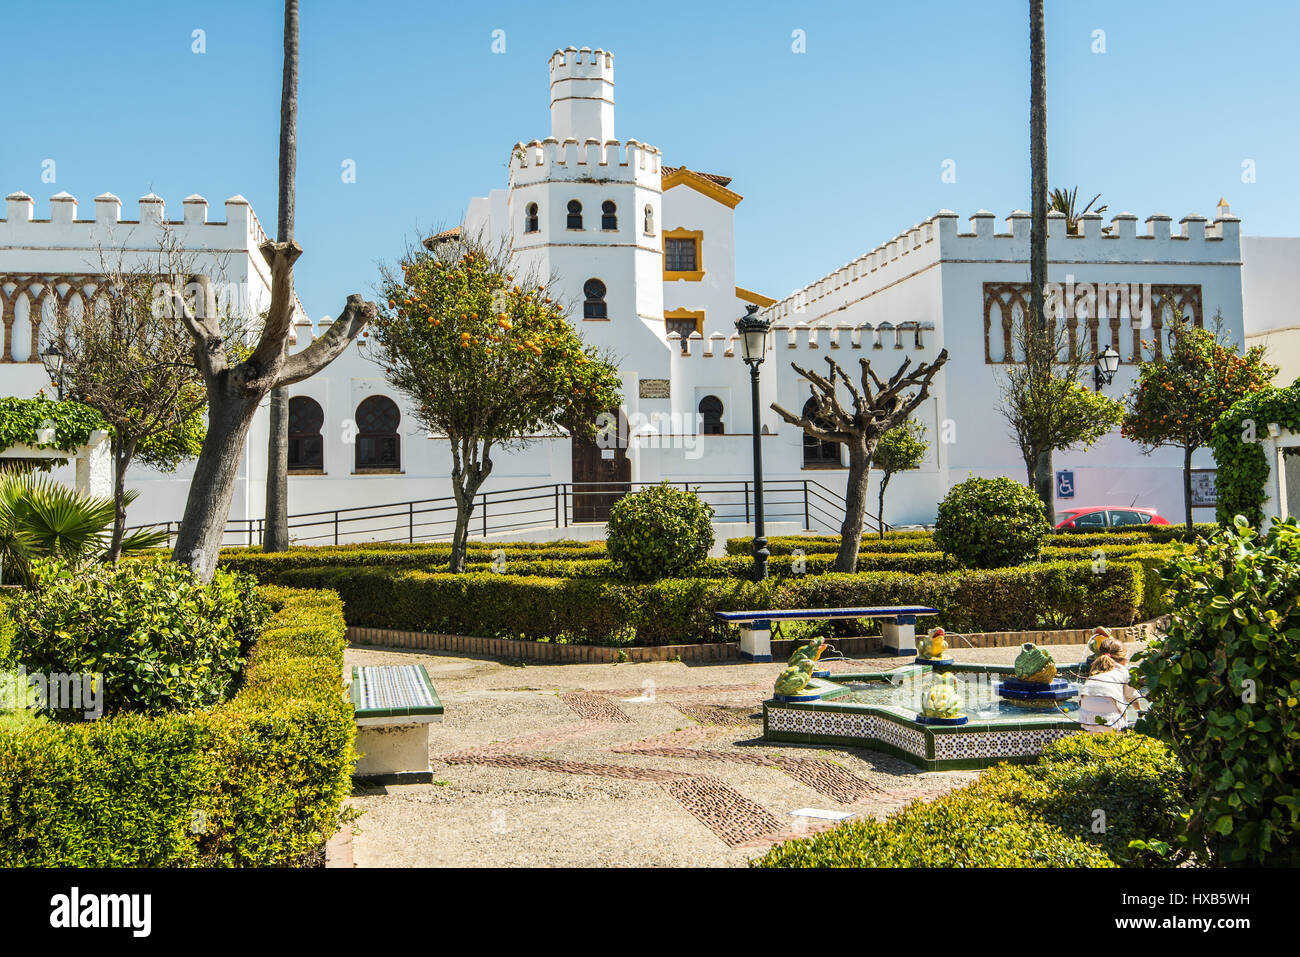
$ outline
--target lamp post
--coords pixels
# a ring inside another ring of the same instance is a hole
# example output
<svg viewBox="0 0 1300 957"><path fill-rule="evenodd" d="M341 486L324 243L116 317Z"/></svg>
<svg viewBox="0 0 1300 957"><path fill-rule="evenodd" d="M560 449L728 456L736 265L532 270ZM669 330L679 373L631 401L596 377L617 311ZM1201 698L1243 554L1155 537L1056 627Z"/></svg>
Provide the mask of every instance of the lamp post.
<svg viewBox="0 0 1300 957"><path fill-rule="evenodd" d="M61 373L64 361L64 357L55 344L51 343L40 355L42 363L52 384L56 389L58 401L64 401L64 391Z"/></svg>
<svg viewBox="0 0 1300 957"><path fill-rule="evenodd" d="M759 394L759 368L765 359L765 350L770 321L760 318L757 314L759 309L758 305L748 305L744 316L735 323L741 339L744 361L750 368L752 403L752 434L755 495L755 530L753 546L755 580L766 579L769 554L764 526L760 407Z"/></svg>
<svg viewBox="0 0 1300 957"><path fill-rule="evenodd" d="M1093 370L1095 391L1100 392L1103 386L1111 383L1120 363L1120 356L1112 346L1108 346L1106 350L1099 356Z"/></svg>

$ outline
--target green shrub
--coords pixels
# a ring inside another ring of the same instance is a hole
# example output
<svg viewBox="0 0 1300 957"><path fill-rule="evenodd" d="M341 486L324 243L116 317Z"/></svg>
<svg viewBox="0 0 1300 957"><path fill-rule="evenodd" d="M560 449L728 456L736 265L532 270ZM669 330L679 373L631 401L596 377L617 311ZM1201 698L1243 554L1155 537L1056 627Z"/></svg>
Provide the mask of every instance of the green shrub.
<svg viewBox="0 0 1300 957"><path fill-rule="evenodd" d="M1183 771L1170 750L1160 742L1143 734L1075 734L1047 745L1037 765L999 765L986 771L967 791L980 799L1005 803L1054 825L1064 833L1101 847L1112 860L1124 866L1153 866L1171 863L1170 859L1129 846L1134 841L1172 846L1185 825L1178 813L1185 784Z"/></svg>
<svg viewBox="0 0 1300 957"><path fill-rule="evenodd" d="M1041 502L1030 488L1010 478L973 478L953 486L938 507L934 536L935 545L968 567L989 568L1012 566L1036 560L1044 538L1050 531Z"/></svg>
<svg viewBox="0 0 1300 957"><path fill-rule="evenodd" d="M954 867L977 868L1016 867L1115 867L1102 850L1043 821L999 801L985 801L960 790L930 802L917 801L883 821L860 817L813 837L778 844L751 864L762 868L813 867Z"/></svg>
<svg viewBox="0 0 1300 957"><path fill-rule="evenodd" d="M1172 747L1189 775L1188 847L1197 854L1228 865L1300 865L1300 657L1300 529L1293 518L1273 525L1263 537L1240 515L1234 523L1194 549L1186 549L1164 569L1172 615L1166 636L1153 642L1137 662L1152 705L1144 724Z"/></svg>
<svg viewBox="0 0 1300 957"><path fill-rule="evenodd" d="M261 590L275 611L252 649L240 692L211 710L151 717L129 714L81 724L31 723L15 728L0 725L0 866L280 866L293 864L334 832L355 761L353 715L341 692L345 631L339 599L330 593L268 588Z"/></svg>
<svg viewBox="0 0 1300 957"><path fill-rule="evenodd" d="M451 550L449 542L411 544L363 543L335 546L299 546L280 553L264 553L258 548L228 548L221 551L219 561L221 568L251 573L260 579L271 578L281 570L295 568L364 566L375 567L435 569L448 563ZM467 562L489 566L503 554L507 564L551 560L581 562L607 559L607 552L603 541L587 542L562 541L541 543L521 542L470 542L467 548Z"/></svg>
<svg viewBox="0 0 1300 957"><path fill-rule="evenodd" d="M611 507L607 527L606 545L610 558L620 566L628 578L635 580L650 580L681 575L706 558L713 544L713 507L689 491L662 484L624 496Z"/></svg>
<svg viewBox="0 0 1300 957"><path fill-rule="evenodd" d="M39 562L34 566L35 586L14 604L17 657L31 670L47 673L103 674L105 714L127 711L154 714L208 707L225 697L235 684L245 655L269 615L251 577L219 570L209 585L201 583L188 568L166 560L151 560L73 570L57 562Z"/></svg>
<svg viewBox="0 0 1300 957"><path fill-rule="evenodd" d="M1039 762L1031 765L999 765L984 772L976 782L930 803L916 802L885 820L857 819L814 837L780 843L752 864L761 867L910 867L1151 866L1176 862L1148 848L1172 844L1183 825L1178 812L1184 780L1181 768L1167 747L1142 734L1074 735L1047 745ZM1131 847L1134 841L1144 843L1147 849Z"/></svg>
<svg viewBox="0 0 1300 957"><path fill-rule="evenodd" d="M1269 471L1266 453L1261 441L1267 434L1271 424L1292 431L1300 431L1300 380L1283 389L1266 389L1249 395L1235 403L1214 425L1211 444L1217 467L1216 484L1216 516L1218 523L1229 526L1237 515L1243 515L1252 526L1259 526L1263 520L1262 508Z"/></svg>
<svg viewBox="0 0 1300 957"><path fill-rule="evenodd" d="M591 644L655 645L731 639L713 620L715 611L763 608L807 608L918 604L938 608L938 618L925 620L956 632L1036 629L1055 622L1061 627L1132 624L1142 606L1143 570L1135 563L1115 562L1096 572L1090 563L1053 562L1018 568L922 574L882 572L787 575L756 583L737 577L665 579L648 583L487 573L451 574L377 568L301 568L284 570L275 581L296 587L333 589L343 597L349 624L365 627Z"/></svg>

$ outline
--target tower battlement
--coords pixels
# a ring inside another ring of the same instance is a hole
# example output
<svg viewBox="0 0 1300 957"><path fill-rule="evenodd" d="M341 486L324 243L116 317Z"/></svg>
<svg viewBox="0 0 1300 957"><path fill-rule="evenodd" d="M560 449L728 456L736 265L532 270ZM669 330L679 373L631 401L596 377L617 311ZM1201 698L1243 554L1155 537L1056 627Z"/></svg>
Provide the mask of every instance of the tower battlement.
<svg viewBox="0 0 1300 957"><path fill-rule="evenodd" d="M630 138L625 144L613 139L603 142L591 137L582 142L572 137L560 141L553 136L541 141L534 140L527 144L517 143L512 151L509 184L511 188L553 180L575 180L618 181L645 186L656 190L660 188L662 153L657 148Z"/></svg>
<svg viewBox="0 0 1300 957"><path fill-rule="evenodd" d="M551 134L559 143L572 138L584 143L591 137L602 143L615 139L614 122L614 98L613 53L584 47L579 50L571 46L553 54L549 61Z"/></svg>

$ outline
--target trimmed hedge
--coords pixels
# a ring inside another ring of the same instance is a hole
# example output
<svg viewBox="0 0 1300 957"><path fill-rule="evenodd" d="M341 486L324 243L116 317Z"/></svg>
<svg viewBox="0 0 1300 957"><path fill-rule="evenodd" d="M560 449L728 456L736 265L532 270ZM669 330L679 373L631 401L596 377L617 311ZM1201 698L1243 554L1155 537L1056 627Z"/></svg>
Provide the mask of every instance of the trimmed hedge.
<svg viewBox="0 0 1300 957"><path fill-rule="evenodd" d="M351 709L342 696L343 649L346 643L341 603L336 595L271 587L262 590L275 612L251 651L241 691L210 710L156 717L130 715L79 724L34 723L20 730L0 729L0 866L269 866L293 864L324 841L337 826L342 799L349 793L355 731Z"/></svg>
<svg viewBox="0 0 1300 957"><path fill-rule="evenodd" d="M273 576L281 569L308 567L347 567L434 568L447 565L452 550L449 542L411 544L361 543L348 545L295 547L280 553L263 553L260 548L225 548L219 553L220 567L252 573L262 579ZM472 542L468 543L466 559L470 563L491 564L498 553L504 552L507 564L544 560L583 561L608 559L603 541L585 542L562 541L541 543L519 542Z"/></svg>
<svg viewBox="0 0 1300 957"><path fill-rule="evenodd" d="M348 623L355 626L585 644L652 645L719 640L712 613L721 610L923 604L939 609L938 624L952 631L1009 631L1048 627L1083 627L1097 624L1122 625L1136 621L1143 606L1143 574L1136 563L1111 563L1099 574L1090 563L1052 562L1028 567L919 575L887 572L779 576L757 583L738 578L665 579L651 583L629 583L593 578L564 578L486 573L452 574L378 568L302 568L281 570L277 582L297 587L334 589L343 597Z"/></svg>
<svg viewBox="0 0 1300 957"><path fill-rule="evenodd" d="M1037 765L1000 765L984 773L977 782L929 803L917 801L883 821L858 818L811 838L784 842L750 863L757 867L1113 867L1119 864L1145 866L1164 862L1157 854L1129 849L1132 840L1169 843L1179 829L1178 804L1183 773L1166 747L1137 734L1103 735L1078 734L1048 745ZM1105 812L1105 830L1094 833L1097 809Z"/></svg>

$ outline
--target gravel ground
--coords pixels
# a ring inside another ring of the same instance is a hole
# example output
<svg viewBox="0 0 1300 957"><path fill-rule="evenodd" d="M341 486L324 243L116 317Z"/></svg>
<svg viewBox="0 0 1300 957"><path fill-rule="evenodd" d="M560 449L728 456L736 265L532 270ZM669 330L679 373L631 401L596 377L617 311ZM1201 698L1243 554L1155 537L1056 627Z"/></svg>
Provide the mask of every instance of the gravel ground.
<svg viewBox="0 0 1300 957"><path fill-rule="evenodd" d="M347 673L358 664L425 664L447 710L443 723L430 725L430 752L435 784L357 788L349 802L363 813L353 845L356 867L446 866L742 866L775 841L832 826L817 819L790 816L794 809L808 808L885 815L916 798L933 798L976 777L976 772L922 772L897 759L868 750L772 745L761 741L761 706L783 664L686 664L678 662L547 665L506 664L489 658L356 647L346 653ZM1011 663L1017 648L955 649L958 662ZM833 671L884 670L908 659L873 656L830 664ZM1073 662L1087 654L1083 646L1052 646L1058 661Z"/></svg>

